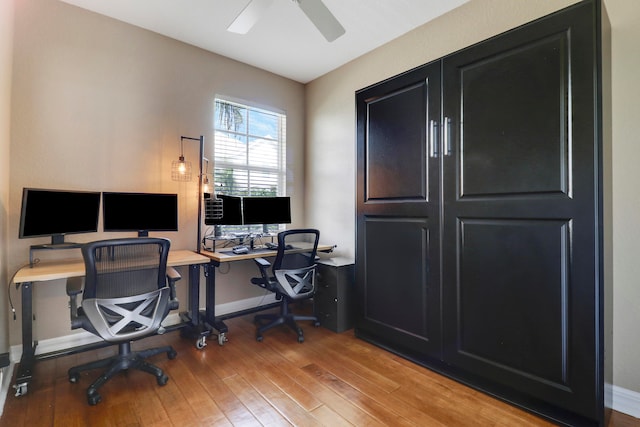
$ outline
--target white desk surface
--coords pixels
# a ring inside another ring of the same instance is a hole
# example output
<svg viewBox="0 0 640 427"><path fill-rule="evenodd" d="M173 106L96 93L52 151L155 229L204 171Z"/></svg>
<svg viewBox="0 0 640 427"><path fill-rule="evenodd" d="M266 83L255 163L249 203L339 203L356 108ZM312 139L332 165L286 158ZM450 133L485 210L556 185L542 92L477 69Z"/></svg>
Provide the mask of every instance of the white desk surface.
<svg viewBox="0 0 640 427"><path fill-rule="evenodd" d="M20 283L64 279L74 277L84 276L85 271L83 259L73 259L42 261L36 264L32 267L26 266L20 269L16 274L13 280L14 283ZM170 250L168 260L168 266L176 266L208 263L210 258L189 250Z"/></svg>

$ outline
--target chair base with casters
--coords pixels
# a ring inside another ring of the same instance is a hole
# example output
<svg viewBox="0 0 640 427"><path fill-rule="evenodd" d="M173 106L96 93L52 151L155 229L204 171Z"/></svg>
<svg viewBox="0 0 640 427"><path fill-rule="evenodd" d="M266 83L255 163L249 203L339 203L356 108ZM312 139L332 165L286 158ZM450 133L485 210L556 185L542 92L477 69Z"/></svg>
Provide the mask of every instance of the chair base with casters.
<svg viewBox="0 0 640 427"><path fill-rule="evenodd" d="M280 304L280 312L271 314L260 314L255 316L254 321L258 326L256 336L256 340L260 343L263 339L263 334L264 332L277 326L285 324L291 328L297 335L297 339L299 343L304 342L304 336L302 328L298 326L297 321L312 321L314 326L318 327L320 324L318 317L314 315L298 315L291 312L290 310L288 301L284 298L282 298Z"/></svg>
<svg viewBox="0 0 640 427"><path fill-rule="evenodd" d="M161 353L167 353L168 359L173 359L177 356L177 352L170 346L159 347L140 351L132 351L130 342L118 343L119 347L118 355L92 362L70 368L68 372L69 381L72 383L77 383L81 372L90 370L107 368L105 372L90 385L87 390L87 397L89 405L97 405L102 399L97 390L110 379L120 372L130 369L136 369L150 374L156 377L157 384L161 386L166 385L169 379L162 369L144 360Z"/></svg>

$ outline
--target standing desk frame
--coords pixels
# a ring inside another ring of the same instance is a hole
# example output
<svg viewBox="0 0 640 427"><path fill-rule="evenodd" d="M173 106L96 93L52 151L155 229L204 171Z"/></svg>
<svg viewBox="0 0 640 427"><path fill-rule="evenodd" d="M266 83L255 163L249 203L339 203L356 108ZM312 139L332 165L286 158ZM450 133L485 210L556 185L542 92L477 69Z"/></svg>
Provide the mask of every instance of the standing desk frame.
<svg viewBox="0 0 640 427"><path fill-rule="evenodd" d="M109 345L110 343L100 342L44 354L36 356L35 352L38 342L33 339L33 284L39 282L85 276L84 260L79 259L70 260L44 261L32 266L25 266L18 271L13 280L16 286L22 286L21 292L22 300L22 354L14 385L15 396L21 396L27 393L29 384L33 376L33 367L36 359L45 359L68 354L72 354ZM192 251L186 250L170 250L167 263L167 267L185 266L189 268L188 312L179 314L184 323L165 328L170 331L181 327L181 336L197 339L196 347L200 348L206 337L211 331L200 322L199 309L199 301L200 265L204 264L207 288L210 286L209 282L213 275L209 272L214 268L211 259Z"/></svg>

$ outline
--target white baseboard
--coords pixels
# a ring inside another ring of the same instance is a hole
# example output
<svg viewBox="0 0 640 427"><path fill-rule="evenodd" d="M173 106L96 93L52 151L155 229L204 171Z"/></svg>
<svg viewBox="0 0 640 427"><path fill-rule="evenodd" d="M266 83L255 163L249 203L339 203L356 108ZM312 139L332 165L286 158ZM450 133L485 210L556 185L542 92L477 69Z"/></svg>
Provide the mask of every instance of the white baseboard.
<svg viewBox="0 0 640 427"><path fill-rule="evenodd" d="M613 385L612 388L612 398L613 400L612 405L614 410L631 416L636 418L640 418L640 393L617 386Z"/></svg>
<svg viewBox="0 0 640 427"><path fill-rule="evenodd" d="M222 316L230 313L234 313L255 308L276 302L274 293L270 292L262 296L255 297L216 305L216 315Z"/></svg>

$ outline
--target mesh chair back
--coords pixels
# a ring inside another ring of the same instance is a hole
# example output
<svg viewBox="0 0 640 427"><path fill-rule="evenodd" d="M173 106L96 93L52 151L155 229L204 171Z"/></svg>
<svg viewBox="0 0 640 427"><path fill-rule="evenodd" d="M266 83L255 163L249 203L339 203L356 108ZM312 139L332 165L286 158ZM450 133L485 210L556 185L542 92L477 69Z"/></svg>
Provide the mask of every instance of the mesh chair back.
<svg viewBox="0 0 640 427"><path fill-rule="evenodd" d="M274 274L277 270L286 269L296 269L303 268L315 265L315 261L319 239L319 231L315 229L292 229L278 233L278 251L272 267ZM292 246L293 250L298 249L302 243L309 247L309 250L302 253L294 253L287 250L288 245Z"/></svg>
<svg viewBox="0 0 640 427"><path fill-rule="evenodd" d="M85 287L83 293L82 307L96 332L107 341L121 341L147 335L158 329L161 322L169 311L168 306L170 291L166 283L166 267L170 243L168 239L152 238L131 238L106 240L89 243L82 248L86 271Z"/></svg>
<svg viewBox="0 0 640 427"><path fill-rule="evenodd" d="M85 288L83 294L83 298L111 298L124 297L149 292L166 286L166 266L170 243L169 239L151 238L133 238L129 239L113 239L94 242L85 245L82 250L85 262L86 276Z"/></svg>
<svg viewBox="0 0 640 427"><path fill-rule="evenodd" d="M294 229L278 233L278 252L272 268L279 290L293 300L308 298L312 297L315 292L315 261L319 236L319 231L314 229ZM308 251L299 252L301 247L309 247Z"/></svg>

